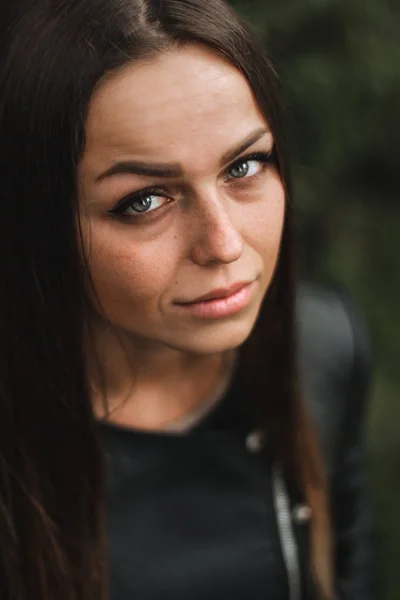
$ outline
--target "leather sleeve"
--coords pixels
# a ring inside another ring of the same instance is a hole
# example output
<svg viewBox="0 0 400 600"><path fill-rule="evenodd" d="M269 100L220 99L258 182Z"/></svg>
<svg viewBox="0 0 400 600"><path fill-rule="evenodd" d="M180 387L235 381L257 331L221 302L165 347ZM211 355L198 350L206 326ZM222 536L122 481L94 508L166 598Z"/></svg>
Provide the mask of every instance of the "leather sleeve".
<svg viewBox="0 0 400 600"><path fill-rule="evenodd" d="M365 426L368 391L371 364L369 342L363 322L345 292L340 292L338 296L350 325L352 336L352 348L349 371L346 402L344 404L341 441L334 470L332 474L332 512L335 537L335 560L339 599L344 600L371 600L375 598L373 568L372 518L366 479L366 459Z"/></svg>
<svg viewBox="0 0 400 600"><path fill-rule="evenodd" d="M330 491L335 547L335 571L339 600L375 600L377 596L374 590L374 568L371 509L366 479L365 425L371 364L369 341L363 322L346 292L336 287L321 287L304 283L299 288L298 298L299 350L300 375L303 382L306 401L315 426L327 472Z"/></svg>

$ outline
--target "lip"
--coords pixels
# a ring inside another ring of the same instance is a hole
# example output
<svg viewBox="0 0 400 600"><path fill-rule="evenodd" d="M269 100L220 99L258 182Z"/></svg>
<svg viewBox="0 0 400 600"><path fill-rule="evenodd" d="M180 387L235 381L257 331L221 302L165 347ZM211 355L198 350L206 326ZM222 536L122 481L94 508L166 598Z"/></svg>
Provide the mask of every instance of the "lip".
<svg viewBox="0 0 400 600"><path fill-rule="evenodd" d="M239 291L246 286L251 284L253 282L247 281L241 281L233 284L227 288L218 288L206 294L191 301L183 302L177 304L187 305L199 303L211 300L226 298L233 295Z"/></svg>
<svg viewBox="0 0 400 600"><path fill-rule="evenodd" d="M244 309L250 302L256 286L256 280L249 282L238 282L227 288L223 288L217 289L191 302L177 303L176 306L180 309L196 317L204 319L219 319L233 315Z"/></svg>

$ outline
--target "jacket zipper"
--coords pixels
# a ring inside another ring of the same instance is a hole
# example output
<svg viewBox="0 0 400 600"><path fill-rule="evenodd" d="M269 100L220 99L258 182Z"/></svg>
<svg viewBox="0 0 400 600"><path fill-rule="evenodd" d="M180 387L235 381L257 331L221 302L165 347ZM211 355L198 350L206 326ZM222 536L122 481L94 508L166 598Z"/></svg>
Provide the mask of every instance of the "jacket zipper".
<svg viewBox="0 0 400 600"><path fill-rule="evenodd" d="M301 600L301 579L298 549L293 529L291 514L290 502L286 486L282 472L279 467L274 466L273 473L273 480L274 502L277 518L278 529L283 557L288 577L289 596L289 600Z"/></svg>

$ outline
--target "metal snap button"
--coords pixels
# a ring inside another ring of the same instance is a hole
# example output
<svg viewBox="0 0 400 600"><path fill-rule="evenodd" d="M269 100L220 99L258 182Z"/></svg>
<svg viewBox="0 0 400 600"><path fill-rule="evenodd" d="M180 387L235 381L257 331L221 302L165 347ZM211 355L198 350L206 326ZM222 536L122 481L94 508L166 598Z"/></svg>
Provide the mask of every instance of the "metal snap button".
<svg viewBox="0 0 400 600"><path fill-rule="evenodd" d="M293 509L293 520L295 524L301 525L307 523L311 520L312 512L311 508L307 505L303 504L297 504Z"/></svg>
<svg viewBox="0 0 400 600"><path fill-rule="evenodd" d="M255 430L247 435L245 442L247 450L252 453L259 453L264 448L265 444L265 433L261 430Z"/></svg>

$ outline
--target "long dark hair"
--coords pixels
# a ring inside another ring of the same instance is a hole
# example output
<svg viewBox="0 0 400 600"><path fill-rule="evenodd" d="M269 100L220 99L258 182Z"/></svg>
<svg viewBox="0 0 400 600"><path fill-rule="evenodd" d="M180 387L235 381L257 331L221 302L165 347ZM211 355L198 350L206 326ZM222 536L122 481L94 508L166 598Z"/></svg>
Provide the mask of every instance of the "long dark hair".
<svg viewBox="0 0 400 600"><path fill-rule="evenodd" d="M268 430L278 459L288 474L301 486L314 511L314 557L321 588L328 592L330 585L325 503L321 470L313 436L302 407L297 383L292 262L292 219L284 118L275 72L242 23L223 0L9 0L9 6L2 9L0 24L0 163L2 283L0 321L1 348L0 371L0 596L8 600L93 600L107 597L104 527L104 468L98 429L92 410L83 349L86 313L85 272L77 223L77 169L85 144L85 121L91 96L102 79L136 58L149 57L176 44L203 43L234 65L247 79L273 133L281 176L286 188L288 201L280 257L273 282L267 295L257 325L242 350L239 368L249 380L257 423Z"/></svg>

